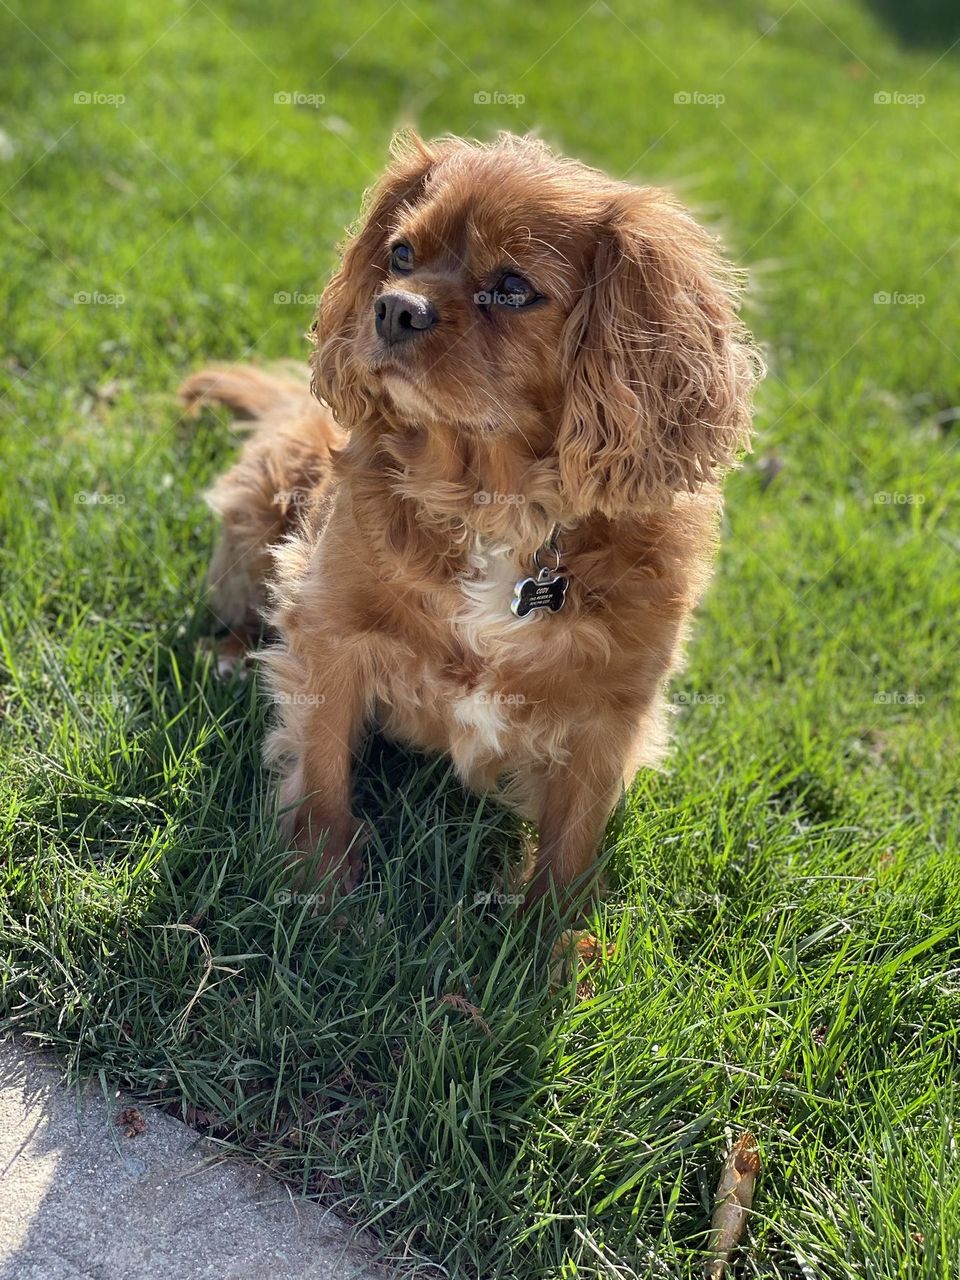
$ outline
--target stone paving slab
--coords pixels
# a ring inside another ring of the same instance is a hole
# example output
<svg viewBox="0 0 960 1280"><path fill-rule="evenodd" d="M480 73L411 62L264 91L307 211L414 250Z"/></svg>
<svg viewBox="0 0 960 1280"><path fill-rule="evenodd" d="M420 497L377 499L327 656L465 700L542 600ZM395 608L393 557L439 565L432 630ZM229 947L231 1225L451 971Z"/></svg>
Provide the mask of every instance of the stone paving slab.
<svg viewBox="0 0 960 1280"><path fill-rule="evenodd" d="M176 1119L121 1096L108 1099L94 1084L79 1090L64 1086L60 1067L19 1040L0 1042L0 1280L388 1280L391 1271L371 1261L371 1254L344 1223L312 1202L294 1199L283 1185L238 1159L211 1161L217 1148ZM128 1138L116 1128L115 1116L124 1105L136 1106L145 1121L144 1131Z"/></svg>

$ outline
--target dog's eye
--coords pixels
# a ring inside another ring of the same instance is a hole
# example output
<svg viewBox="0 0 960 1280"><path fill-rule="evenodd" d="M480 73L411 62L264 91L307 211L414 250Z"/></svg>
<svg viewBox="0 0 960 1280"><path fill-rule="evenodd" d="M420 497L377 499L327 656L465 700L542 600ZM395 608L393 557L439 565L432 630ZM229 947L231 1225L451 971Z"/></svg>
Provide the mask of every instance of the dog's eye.
<svg viewBox="0 0 960 1280"><path fill-rule="evenodd" d="M409 245L401 242L392 247L390 258L390 266L392 270L402 273L410 272L413 268L413 252Z"/></svg>
<svg viewBox="0 0 960 1280"><path fill-rule="evenodd" d="M536 301L540 297L533 285L524 278L515 274L507 274L502 279L493 296L493 301L500 305L516 308L521 308L527 306Z"/></svg>

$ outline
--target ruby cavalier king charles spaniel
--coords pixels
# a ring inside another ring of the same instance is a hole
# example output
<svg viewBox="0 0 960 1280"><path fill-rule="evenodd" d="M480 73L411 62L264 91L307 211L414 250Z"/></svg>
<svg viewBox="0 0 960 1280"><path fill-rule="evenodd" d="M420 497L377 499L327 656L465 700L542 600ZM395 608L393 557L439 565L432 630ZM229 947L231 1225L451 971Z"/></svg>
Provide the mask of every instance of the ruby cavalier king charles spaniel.
<svg viewBox="0 0 960 1280"><path fill-rule="evenodd" d="M247 421L248 436L236 464L216 483L209 500L223 523L209 574L210 604L229 632L220 649L222 666L243 654L266 625L276 637L260 654L278 713L265 753L280 775L279 815L302 880L347 892L360 874L363 825L351 809L352 765L369 727L425 752L446 752L467 787L494 792L537 825L539 836L523 880L527 905L550 893L563 902L589 884L608 817L640 766L656 764L666 745L666 688L714 560L724 474L750 442L752 392L763 366L737 314L741 280L691 214L664 190L618 182L531 139L504 135L492 144L401 137L321 300L313 327L312 379L242 367L210 367L189 378L180 391L187 405L217 399Z"/></svg>

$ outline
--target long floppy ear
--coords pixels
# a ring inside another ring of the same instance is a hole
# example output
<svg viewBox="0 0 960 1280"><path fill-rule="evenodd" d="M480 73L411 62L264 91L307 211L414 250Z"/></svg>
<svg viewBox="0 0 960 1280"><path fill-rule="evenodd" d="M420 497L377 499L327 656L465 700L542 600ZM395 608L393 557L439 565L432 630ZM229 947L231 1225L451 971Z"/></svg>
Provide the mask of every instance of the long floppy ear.
<svg viewBox="0 0 960 1280"><path fill-rule="evenodd" d="M363 214L342 247L342 263L322 295L311 332L316 346L311 360L313 393L327 402L342 425L349 428L366 418L374 403L350 351L360 322L367 318L364 308L372 313L374 294L386 274L387 242L390 227L402 206L418 198L430 169L439 157L439 150L411 133L396 135L391 144L392 162L383 176L365 196Z"/></svg>
<svg viewBox="0 0 960 1280"><path fill-rule="evenodd" d="M635 510L669 505L678 491L692 491L719 478L748 444L751 426L750 397L763 365L736 313L740 284L708 235L672 197L658 190L642 189L616 199L602 228L589 280L564 330L565 401L558 442L559 472L566 501L579 516L598 511L613 518Z"/></svg>

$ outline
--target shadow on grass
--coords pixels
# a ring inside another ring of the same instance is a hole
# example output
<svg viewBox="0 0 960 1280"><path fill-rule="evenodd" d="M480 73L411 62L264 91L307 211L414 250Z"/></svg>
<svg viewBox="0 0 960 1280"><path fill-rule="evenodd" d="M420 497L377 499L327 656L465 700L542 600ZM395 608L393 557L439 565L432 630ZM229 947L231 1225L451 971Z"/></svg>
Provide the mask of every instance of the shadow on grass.
<svg viewBox="0 0 960 1280"><path fill-rule="evenodd" d="M960 38L960 9L955 0L913 0L909 5L900 0L867 0L868 8L889 27L903 44L909 47L922 47L935 48L945 51Z"/></svg>
<svg viewBox="0 0 960 1280"><path fill-rule="evenodd" d="M231 1150L242 1150L301 1192L394 1240L402 1239L409 1255L442 1260L456 1274L538 1276L541 1256L589 1258L590 1205L623 1180L625 1155L601 1172L592 1167L598 1088L624 1049L611 1029L630 982L623 973L599 974L593 995L578 998L575 973L560 978L550 955L557 919L520 925L509 889L523 847L523 828L510 814L463 791L443 759L427 760L372 736L357 771L356 810L372 827L365 876L349 898L327 901L294 892L274 822L272 792L257 759L267 711L252 684L227 686L214 682L192 634L167 637L150 664L137 664L112 719L89 727L83 757L34 779L16 886L0 917L4 987L4 1024L57 1047L80 1075L93 1071L178 1115ZM720 1102L689 1116L683 1100L701 1083L702 1065L682 1061L631 1095L630 1131L644 1135L640 1166L652 1231L661 1213L655 1189L665 1167L683 1178L683 1206L674 1223L688 1241L702 1229L702 1189L683 1156L717 1121ZM636 1206L616 1201L606 1218L632 1240ZM576 1120L550 1120L561 1088ZM556 1210L530 1205L529 1179L546 1199Z"/></svg>

